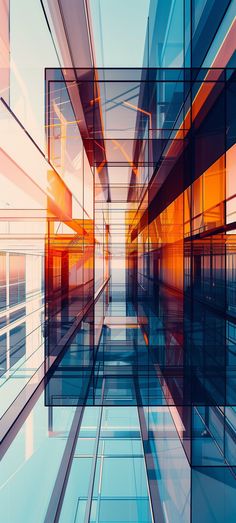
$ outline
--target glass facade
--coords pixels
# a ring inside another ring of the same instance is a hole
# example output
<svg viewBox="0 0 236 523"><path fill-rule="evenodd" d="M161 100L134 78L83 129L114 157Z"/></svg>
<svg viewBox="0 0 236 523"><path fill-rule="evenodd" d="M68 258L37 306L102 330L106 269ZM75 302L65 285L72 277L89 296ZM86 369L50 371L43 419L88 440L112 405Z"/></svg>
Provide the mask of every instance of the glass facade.
<svg viewBox="0 0 236 523"><path fill-rule="evenodd" d="M235 179L236 157L236 0L0 0L0 259L0 520L4 523L234 523L236 517L236 403L235 385L236 325L236 183Z"/></svg>

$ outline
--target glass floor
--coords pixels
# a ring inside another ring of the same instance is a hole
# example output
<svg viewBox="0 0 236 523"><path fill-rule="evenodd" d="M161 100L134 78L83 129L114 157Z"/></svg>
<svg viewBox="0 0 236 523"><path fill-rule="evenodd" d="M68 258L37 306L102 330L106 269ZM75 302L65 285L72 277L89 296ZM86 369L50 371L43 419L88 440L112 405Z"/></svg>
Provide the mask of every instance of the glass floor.
<svg viewBox="0 0 236 523"><path fill-rule="evenodd" d="M159 405L145 405L145 395L139 401L132 395L136 388L123 388L122 376L131 376L134 382L137 354L132 352L135 339L139 340L140 356L144 365L147 352L144 333L140 329L135 310L131 304L117 297L108 304L93 370L93 387L88 379L81 382L69 404L63 404L78 379L73 376L73 383L68 386L71 376L71 367L75 369L81 358L81 333L77 333L65 353L59 366L42 391L35 393L7 449L2 454L0 495L1 523L51 523L55 521L66 523L146 523L153 522L174 523L207 522L214 523L233 522L236 508L235 469L218 460L219 454L213 452L216 447L206 433L204 424L196 428L194 442L195 462L190 467L190 460L180 436L180 431L185 429L177 410L166 406L159 393ZM87 404L77 400L85 384L87 388ZM51 389L60 402L49 402ZM118 363L123 373L113 374ZM63 370L66 374L65 381L58 379ZM84 324L83 340L87 338ZM121 355L125 342L127 351ZM118 395L114 396L115 384ZM86 369L90 368L86 358ZM50 390L50 380L54 384Z"/></svg>

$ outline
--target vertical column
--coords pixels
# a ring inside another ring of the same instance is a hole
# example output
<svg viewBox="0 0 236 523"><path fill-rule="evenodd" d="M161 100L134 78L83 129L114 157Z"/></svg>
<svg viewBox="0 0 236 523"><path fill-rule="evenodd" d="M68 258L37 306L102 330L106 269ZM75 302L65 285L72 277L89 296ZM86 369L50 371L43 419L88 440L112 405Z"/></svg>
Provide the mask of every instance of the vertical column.
<svg viewBox="0 0 236 523"><path fill-rule="evenodd" d="M10 0L0 0L0 21L1 19L0 28L0 95L9 105L10 91L10 16L9 12L10 6Z"/></svg>

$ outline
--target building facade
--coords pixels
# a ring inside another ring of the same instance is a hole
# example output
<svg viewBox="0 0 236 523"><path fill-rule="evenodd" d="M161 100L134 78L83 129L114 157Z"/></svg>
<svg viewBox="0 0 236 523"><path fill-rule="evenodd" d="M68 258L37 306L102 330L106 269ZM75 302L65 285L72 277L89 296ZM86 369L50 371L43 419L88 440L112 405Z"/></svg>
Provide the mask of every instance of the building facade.
<svg viewBox="0 0 236 523"><path fill-rule="evenodd" d="M235 395L236 315L236 71L236 0L47 0L0 0L0 181L0 350L1 522L6 523L36 522L147 523L233 523L236 518L236 399Z"/></svg>

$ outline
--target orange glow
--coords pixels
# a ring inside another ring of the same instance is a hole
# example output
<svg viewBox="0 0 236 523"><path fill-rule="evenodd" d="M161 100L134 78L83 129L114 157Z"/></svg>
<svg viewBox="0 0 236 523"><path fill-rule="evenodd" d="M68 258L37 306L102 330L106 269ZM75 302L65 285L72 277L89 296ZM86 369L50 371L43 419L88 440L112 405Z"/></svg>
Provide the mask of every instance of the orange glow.
<svg viewBox="0 0 236 523"><path fill-rule="evenodd" d="M98 103L101 99L100 95L99 97L98 95L97 97L91 100L90 99L90 104L91 106L95 104L96 103Z"/></svg>
<svg viewBox="0 0 236 523"><path fill-rule="evenodd" d="M116 146L116 147L120 149L123 155L129 164L133 171L135 175L138 175L139 173L138 169L133 162L127 153L124 148L117 140L113 139L112 141Z"/></svg>
<svg viewBox="0 0 236 523"><path fill-rule="evenodd" d="M150 121L150 128L152 131L152 117L151 113L137 106L132 104L132 103L125 101L123 101L123 104L136 110L139 112L140 112L148 116Z"/></svg>

